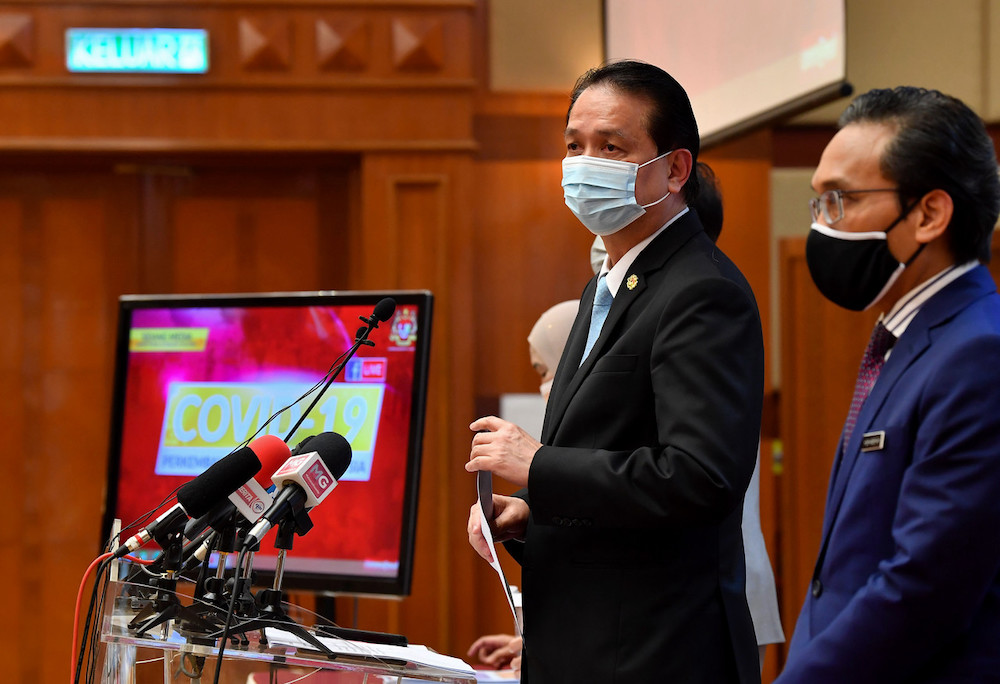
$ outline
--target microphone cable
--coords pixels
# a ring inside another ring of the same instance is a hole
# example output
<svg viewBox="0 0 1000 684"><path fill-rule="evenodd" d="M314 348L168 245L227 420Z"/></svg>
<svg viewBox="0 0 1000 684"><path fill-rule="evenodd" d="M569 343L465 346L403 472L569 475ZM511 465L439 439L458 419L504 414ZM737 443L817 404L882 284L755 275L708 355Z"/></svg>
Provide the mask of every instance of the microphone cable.
<svg viewBox="0 0 1000 684"><path fill-rule="evenodd" d="M76 599L70 661L71 682L75 683L79 681L85 653L88 652L87 647L88 636L102 576L110 565L113 554L109 552L98 556L86 569L81 580ZM81 604L84 591L88 578L96 567L95 581L81 639L79 633ZM128 560L144 565L148 565L153 562L126 555ZM79 655L74 664L73 654L76 652L78 640L80 644ZM96 661L93 657L94 651L91 647L89 660Z"/></svg>
<svg viewBox="0 0 1000 684"><path fill-rule="evenodd" d="M245 547L239 551L236 564L236 572L233 587L221 637L219 643L219 648L216 658L216 666L213 680L213 684L218 684L220 677L226 643L229 637L232 619L235 611L235 606L240 590L239 584L240 580L239 574L242 569L248 549Z"/></svg>

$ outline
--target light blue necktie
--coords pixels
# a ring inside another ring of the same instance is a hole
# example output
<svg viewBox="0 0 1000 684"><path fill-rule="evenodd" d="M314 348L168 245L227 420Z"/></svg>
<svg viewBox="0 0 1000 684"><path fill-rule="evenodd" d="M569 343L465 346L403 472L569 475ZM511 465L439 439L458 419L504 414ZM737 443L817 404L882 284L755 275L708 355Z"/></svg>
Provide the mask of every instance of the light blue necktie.
<svg viewBox="0 0 1000 684"><path fill-rule="evenodd" d="M609 311L613 298L606 281L606 274L602 274L599 279L597 284L588 336L585 349L581 361L581 365L587 358L598 338Z"/></svg>

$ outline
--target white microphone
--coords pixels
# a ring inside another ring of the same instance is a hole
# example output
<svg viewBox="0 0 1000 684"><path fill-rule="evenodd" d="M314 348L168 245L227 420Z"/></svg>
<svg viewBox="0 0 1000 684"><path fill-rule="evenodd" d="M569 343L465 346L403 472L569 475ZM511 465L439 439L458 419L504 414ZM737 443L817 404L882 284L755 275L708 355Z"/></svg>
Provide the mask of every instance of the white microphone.
<svg viewBox="0 0 1000 684"><path fill-rule="evenodd" d="M272 479L279 490L271 507L265 512L247 535L245 547L250 548L259 543L271 528L299 510L311 508L323 501L337 485L350 463L352 456L350 444L340 434L326 431L310 439L306 447L312 451L291 457L274 473Z"/></svg>

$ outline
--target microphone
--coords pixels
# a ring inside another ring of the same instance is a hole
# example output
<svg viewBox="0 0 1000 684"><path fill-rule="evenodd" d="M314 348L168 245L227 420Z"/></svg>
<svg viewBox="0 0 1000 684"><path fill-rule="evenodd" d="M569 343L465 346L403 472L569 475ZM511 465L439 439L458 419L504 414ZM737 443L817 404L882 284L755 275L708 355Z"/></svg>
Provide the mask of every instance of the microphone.
<svg viewBox="0 0 1000 684"><path fill-rule="evenodd" d="M120 558L136 550L158 534L171 534L189 517L202 517L223 498L229 496L261 470L261 462L255 451L259 439L246 446L222 458L192 480L180 487L177 494L177 503L161 515L152 523L125 541L114 553L114 558Z"/></svg>
<svg viewBox="0 0 1000 684"><path fill-rule="evenodd" d="M248 522L255 523L272 502L272 496L268 491L272 476L277 469L291 454L289 448L285 442L275 435L265 435L255 440L250 446L262 465L257 473L224 499L220 501L205 514L187 522L184 529L184 536L188 539L194 539L207 527L216 528L232 518L234 512L238 511Z"/></svg>
<svg viewBox="0 0 1000 684"><path fill-rule="evenodd" d="M270 529L289 515L313 507L324 500L337 485L350 463L352 456L351 446L344 437L334 432L323 432L311 438L306 445L310 452L290 457L275 473L272 479L280 490L271 506L246 536L245 548L251 548L260 542Z"/></svg>
<svg viewBox="0 0 1000 684"><path fill-rule="evenodd" d="M269 490L273 474L280 465L291 456L290 448L280 437L273 435L265 435L254 441L254 450L261 463L261 468L256 475L230 495L228 499L242 515L250 521L255 522L271 503L272 496Z"/></svg>
<svg viewBox="0 0 1000 684"><path fill-rule="evenodd" d="M368 340L368 336L377 328L379 323L388 320L394 313L396 306L396 301L389 296L380 300L375 306L370 317L358 316L365 325L357 331L354 342L347 352L341 355L342 361L335 368L331 368L325 384L289 431L285 439L287 443L292 437L357 351L362 345L374 347L374 342Z"/></svg>
<svg viewBox="0 0 1000 684"><path fill-rule="evenodd" d="M396 307L396 303L394 299L390 297L387 297L380 300L375 306L371 317L374 321L368 321L371 323L375 321L379 322L386 322L393 314Z"/></svg>

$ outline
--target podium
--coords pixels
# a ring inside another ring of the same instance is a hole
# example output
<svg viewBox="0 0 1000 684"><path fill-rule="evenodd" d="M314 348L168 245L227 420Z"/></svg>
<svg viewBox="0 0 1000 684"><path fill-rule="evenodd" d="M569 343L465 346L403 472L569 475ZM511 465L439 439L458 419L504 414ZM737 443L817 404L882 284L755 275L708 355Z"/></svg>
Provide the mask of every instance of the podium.
<svg viewBox="0 0 1000 684"><path fill-rule="evenodd" d="M322 618L290 604L283 604L288 616L298 625L312 621L313 625L303 637L278 624L250 630L229 639L224 650L220 683L259 684L284 684L304 677L311 684L407 684L414 682L445 682L455 684L475 684L475 671L458 658L440 655L423 646L395 646L323 636ZM200 625L198 616L213 612L213 607L178 593L173 596L151 596L150 586L109 580L101 618L102 654L98 661L98 680L110 684L138 684L153 682L196 684L213 680L219 648L218 639L207 633L189 630L188 625Z"/></svg>

